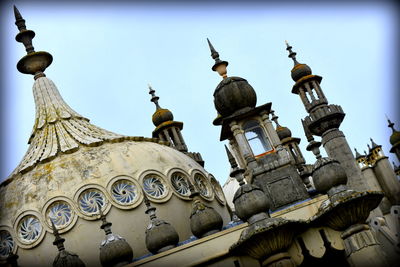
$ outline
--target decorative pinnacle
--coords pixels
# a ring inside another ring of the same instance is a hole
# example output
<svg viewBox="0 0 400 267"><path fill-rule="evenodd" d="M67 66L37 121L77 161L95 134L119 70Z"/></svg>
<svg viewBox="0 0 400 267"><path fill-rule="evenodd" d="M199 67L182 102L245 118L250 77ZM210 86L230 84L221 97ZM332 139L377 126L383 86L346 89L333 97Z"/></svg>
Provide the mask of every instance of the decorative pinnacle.
<svg viewBox="0 0 400 267"><path fill-rule="evenodd" d="M162 109L161 108L158 103L159 97L155 95L155 90L150 86L152 85L148 84L149 89L149 93L152 97L151 100L151 102L153 102L156 106L157 111L158 109Z"/></svg>
<svg viewBox="0 0 400 267"><path fill-rule="evenodd" d="M371 137L370 139L372 146L372 148L374 148L378 146L373 140Z"/></svg>
<svg viewBox="0 0 400 267"><path fill-rule="evenodd" d="M221 61L219 57L219 54L215 49L207 37L207 40L211 53L212 58L215 60L215 64L212 66L212 70L215 71L216 71L224 78L228 77L227 76L227 74L226 67L228 66L228 62L226 61Z"/></svg>
<svg viewBox="0 0 400 267"><path fill-rule="evenodd" d="M100 218L102 221L102 225L99 227L104 230L106 235L110 234L112 233L111 228L112 223L107 221L106 218L106 217L102 211L101 206L97 203L98 208L99 212Z"/></svg>
<svg viewBox="0 0 400 267"><path fill-rule="evenodd" d="M354 149L356 157L357 158L361 157L361 155L357 150L355 147Z"/></svg>
<svg viewBox="0 0 400 267"><path fill-rule="evenodd" d="M287 49L289 53L288 57L289 57L294 61L294 65L296 65L300 64L296 59L296 55L297 53L293 51L292 50L292 46L288 45L290 44L285 40L286 46L287 46L286 51Z"/></svg>
<svg viewBox="0 0 400 267"><path fill-rule="evenodd" d="M275 123L277 128L280 127L281 127L281 126L278 121L278 119L279 117L275 115L274 110L271 110L270 112L272 116L272 118L271 118Z"/></svg>
<svg viewBox="0 0 400 267"><path fill-rule="evenodd" d="M234 169L238 167L237 163L235 159L230 151L226 145L225 146L224 144L225 148L228 158L229 161L232 169Z"/></svg>
<svg viewBox="0 0 400 267"><path fill-rule="evenodd" d="M151 206L151 204L148 198L145 193L146 192L143 192L144 200L144 202L147 208L145 212L145 213L149 215L151 220L153 220L157 218L156 214L155 213L156 208Z"/></svg>
<svg viewBox="0 0 400 267"><path fill-rule="evenodd" d="M64 238L60 237L59 233L52 219L50 217L51 225L52 225L53 235L55 236L55 240L53 241L53 245L56 245L59 251L65 250L65 248L63 244L65 240Z"/></svg>
<svg viewBox="0 0 400 267"><path fill-rule="evenodd" d="M314 139L309 129L305 123L305 122L302 118L301 121L303 126L304 132L306 136L308 142L310 142L314 140Z"/></svg>
<svg viewBox="0 0 400 267"><path fill-rule="evenodd" d="M321 156L320 152L320 149L319 148L321 144L322 143L317 141L311 140L313 141L310 141L306 149L306 150L311 151L312 151L315 156L317 159L317 160L323 157Z"/></svg>
<svg viewBox="0 0 400 267"><path fill-rule="evenodd" d="M16 21L15 24L17 25L19 32L16 37L16 41L23 43L28 54L35 52L32 43L32 39L34 38L35 34L33 31L29 30L26 29L25 21L16 6L14 4L14 13Z"/></svg>
<svg viewBox="0 0 400 267"><path fill-rule="evenodd" d="M393 133L396 132L395 128L394 127L394 123L390 121L390 119L386 116L388 123L388 127L392 129Z"/></svg>

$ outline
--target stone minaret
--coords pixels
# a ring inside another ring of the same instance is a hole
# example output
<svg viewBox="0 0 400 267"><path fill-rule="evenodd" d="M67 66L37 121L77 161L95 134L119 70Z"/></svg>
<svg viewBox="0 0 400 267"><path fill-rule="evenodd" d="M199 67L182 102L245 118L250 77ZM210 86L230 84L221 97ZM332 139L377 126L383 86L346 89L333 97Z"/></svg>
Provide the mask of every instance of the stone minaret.
<svg viewBox="0 0 400 267"><path fill-rule="evenodd" d="M158 102L159 97L155 95L155 90L149 85L150 92L148 93L152 96L151 101L156 105L156 110L152 117L153 124L156 126L152 134L153 138L158 138L163 141L167 141L177 150L182 152L192 158L202 166L204 167L204 162L202 158L200 153L194 152L189 152L181 132L183 128L183 122L174 121L173 115L171 111L167 109L161 108Z"/></svg>
<svg viewBox="0 0 400 267"><path fill-rule="evenodd" d="M241 77L227 76L227 68L228 62L219 60L219 54L208 40L212 58L216 61L212 69L221 75L223 79L218 85L214 93L214 104L218 114L213 123L222 126L220 140L229 140L230 147L240 167L246 170L245 178L248 183L253 184L261 188L269 199L271 210L275 210L282 207L308 198L308 193L297 170L295 161L288 150L282 143L270 119L271 107L271 102L256 107L257 96L255 91L249 83Z"/></svg>
<svg viewBox="0 0 400 267"><path fill-rule="evenodd" d="M291 72L292 79L295 81L292 91L292 93L299 95L309 115L304 118L305 127L309 128L310 132L314 135L322 137L322 144L326 151L329 157L338 160L345 170L348 177L348 184L350 188L361 191L368 189L363 182L363 177L343 132L338 130L345 116L341 106L332 104L328 104L328 101L321 88L320 84L322 77L317 75L313 75L311 69L308 65L299 63L296 59L296 53L292 51L292 47L286 42L289 56L294 62L294 66Z"/></svg>

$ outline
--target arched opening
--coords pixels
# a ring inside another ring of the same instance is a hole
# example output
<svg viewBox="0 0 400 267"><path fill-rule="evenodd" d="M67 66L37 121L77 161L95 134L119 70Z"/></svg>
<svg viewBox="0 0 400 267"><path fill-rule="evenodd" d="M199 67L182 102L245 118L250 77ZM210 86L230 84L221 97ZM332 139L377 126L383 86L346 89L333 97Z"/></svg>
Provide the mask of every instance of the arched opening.
<svg viewBox="0 0 400 267"><path fill-rule="evenodd" d="M259 122L255 120L248 121L250 122L245 123L243 127L247 141L255 157L260 156L266 153L267 152L274 150L273 149L268 138L265 133L263 129L259 124Z"/></svg>

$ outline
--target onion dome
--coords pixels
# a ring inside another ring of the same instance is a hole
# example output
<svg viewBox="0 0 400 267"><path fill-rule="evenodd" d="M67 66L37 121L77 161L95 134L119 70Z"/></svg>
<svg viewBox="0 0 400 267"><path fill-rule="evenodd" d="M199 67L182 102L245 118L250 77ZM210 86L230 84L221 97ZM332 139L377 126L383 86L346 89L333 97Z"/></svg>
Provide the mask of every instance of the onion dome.
<svg viewBox="0 0 400 267"><path fill-rule="evenodd" d="M232 170L229 176L236 178L240 186L233 197L233 201L235 208L236 215L243 221L247 221L251 224L263 219L268 218L269 203L267 198L264 192L259 187L252 184L245 184L243 177L244 169L238 168L236 161L231 153L227 147L225 146L228 158L231 165Z"/></svg>
<svg viewBox="0 0 400 267"><path fill-rule="evenodd" d="M224 78L218 85L213 94L214 98L214 103L215 107L218 112L222 117L226 117L231 115L237 111L247 107L248 108L255 108L257 99L255 91L251 85L244 79L240 77L227 77L226 66L229 64L225 61L220 61L218 52L214 48L209 40L207 39L211 52L211 56L216 61L212 69L217 72Z"/></svg>
<svg viewBox="0 0 400 267"><path fill-rule="evenodd" d="M130 245L126 241L125 239L120 236L116 234L112 233L111 228L112 223L107 221L105 216L102 212L100 205L98 209L100 213L100 217L102 221L101 229L105 230L106 238L101 242L100 249L100 261L103 266L122 266L131 263L133 256L133 251Z"/></svg>
<svg viewBox="0 0 400 267"><path fill-rule="evenodd" d="M275 115L274 110L271 110L272 118L276 125L276 131L280 140L282 140L286 138L288 138L292 136L292 134L289 128L285 127L286 126L281 126L278 121L278 119L279 117Z"/></svg>
<svg viewBox="0 0 400 267"><path fill-rule="evenodd" d="M395 145L400 143L400 132L395 129L394 127L394 123L392 123L388 118L388 124L389 122L388 127L390 127L392 130L392 135L390 137L390 142L392 146L396 146Z"/></svg>
<svg viewBox="0 0 400 267"><path fill-rule="evenodd" d="M195 189L191 182L189 180L188 183L191 194L190 196L193 200L192 207L192 211L190 217L190 225L191 231L196 238L201 238L215 233L220 231L223 225L223 221L221 216L215 209L204 204L201 200L199 196L199 191Z"/></svg>
<svg viewBox="0 0 400 267"><path fill-rule="evenodd" d="M145 194L143 194L145 203L147 208L146 212L150 217L151 221L147 228L145 233L146 237L146 247L151 253L156 254L170 249L176 247L179 241L179 237L178 234L172 225L164 221L157 218L155 212L156 208L151 206L149 201Z"/></svg>
<svg viewBox="0 0 400 267"><path fill-rule="evenodd" d="M344 169L338 161L328 157L322 157L320 154L319 147L322 143L312 140L307 147L307 150L312 150L317 159L313 167L312 173L312 177L315 188L318 192L326 193L331 196L342 191L346 190L347 176Z"/></svg>
<svg viewBox="0 0 400 267"><path fill-rule="evenodd" d="M294 66L291 71L291 76L294 81L297 81L303 77L312 74L312 70L311 69L308 65L300 63L296 60L296 55L297 53L292 51L292 46L289 45L287 41L286 42L287 48L285 49L289 51L289 56L294 62Z"/></svg>
<svg viewBox="0 0 400 267"><path fill-rule="evenodd" d="M151 100L156 106L156 110L152 117L152 119L153 123L156 127L165 122L169 121L173 121L173 115L171 111L170 110L161 108L158 103L159 97L155 95L155 91L149 84L149 94L153 95L152 96Z"/></svg>
<svg viewBox="0 0 400 267"><path fill-rule="evenodd" d="M57 246L59 252L53 262L53 266L56 267L84 267L85 265L82 260L78 257L78 255L65 250L63 243L64 243L65 239L61 237L60 236L57 229L52 220L51 221L52 227L55 238L53 245Z"/></svg>

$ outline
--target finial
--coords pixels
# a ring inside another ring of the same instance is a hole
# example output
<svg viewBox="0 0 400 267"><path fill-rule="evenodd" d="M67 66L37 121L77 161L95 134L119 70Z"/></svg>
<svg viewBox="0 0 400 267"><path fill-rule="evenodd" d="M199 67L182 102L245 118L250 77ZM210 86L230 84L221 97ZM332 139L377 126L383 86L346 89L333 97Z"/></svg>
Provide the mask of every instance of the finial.
<svg viewBox="0 0 400 267"><path fill-rule="evenodd" d="M151 100L151 102L153 102L156 106L157 111L158 109L162 109L161 108L158 103L159 97L155 95L155 90L150 86L152 85L148 84L149 89L149 93L152 97Z"/></svg>
<svg viewBox="0 0 400 267"><path fill-rule="evenodd" d="M363 153L364 151L364 155L367 155L366 151L364 149Z"/></svg>
<svg viewBox="0 0 400 267"><path fill-rule="evenodd" d="M278 121L278 119L279 117L275 115L274 110L271 110L270 112L272 116L271 118L273 122L274 121L276 125L276 128L281 127L281 126Z"/></svg>
<svg viewBox="0 0 400 267"><path fill-rule="evenodd" d="M212 70L215 71L216 71L224 78L228 77L227 76L227 72L226 67L228 66L228 62L226 61L221 61L219 58L219 54L215 49L207 37L207 40L211 53L212 58L215 60L215 64L212 66Z"/></svg>
<svg viewBox="0 0 400 267"><path fill-rule="evenodd" d="M229 161L232 169L234 169L238 167L237 163L235 159L230 151L226 145L224 145L228 158Z"/></svg>
<svg viewBox="0 0 400 267"><path fill-rule="evenodd" d="M195 197L200 195L200 193L194 186L190 180L187 180L188 185L189 189L189 190L191 193L189 197L192 199L196 198Z"/></svg>
<svg viewBox="0 0 400 267"><path fill-rule="evenodd" d="M55 240L53 241L53 245L57 246L58 250L60 251L65 250L65 248L63 244L65 240L65 239L60 236L58 230L55 225L52 219L50 218L49 217L52 227L54 237L55 235Z"/></svg>
<svg viewBox="0 0 400 267"><path fill-rule="evenodd" d="M32 44L32 40L35 36L35 33L31 30L26 29L25 21L16 6L14 4L14 13L16 21L15 24L17 25L19 32L15 37L16 41L24 44L27 53L28 54L18 61L17 68L21 73L35 75L34 78L35 80L40 77L44 77L44 70L51 64L53 59L51 55L47 52L42 51L35 52L34 48Z"/></svg>
<svg viewBox="0 0 400 267"><path fill-rule="evenodd" d="M296 65L300 64L296 59L296 55L297 53L292 51L292 45L291 47L287 41L286 39L285 42L287 47L286 50L288 50L289 54L288 58L289 57L292 58L293 62L294 60L294 65Z"/></svg>
<svg viewBox="0 0 400 267"><path fill-rule="evenodd" d="M97 203L98 208L99 212L100 218L102 221L102 225L99 227L104 230L106 235L110 234L112 233L111 228L112 223L107 221L105 216L100 205L100 204Z"/></svg>
<svg viewBox="0 0 400 267"><path fill-rule="evenodd" d="M355 147L354 149L356 157L357 158L361 157L361 155L357 150Z"/></svg>
<svg viewBox="0 0 400 267"><path fill-rule="evenodd" d="M374 148L378 146L375 142L374 142L372 138L370 138L371 144L373 149Z"/></svg>
<svg viewBox="0 0 400 267"><path fill-rule="evenodd" d="M323 157L321 155L320 153L320 149L319 148L321 144L322 143L314 140L311 140L308 145L306 149L306 150L311 151L312 151L315 156L317 160Z"/></svg>
<svg viewBox="0 0 400 267"><path fill-rule="evenodd" d="M305 123L305 122L302 118L301 121L303 126L304 132L306 136L308 142L310 142L314 140L314 139L309 129Z"/></svg>
<svg viewBox="0 0 400 267"><path fill-rule="evenodd" d="M390 120L386 114L385 113L388 123L388 127L392 129L393 133L396 131L394 127L394 123L390 121Z"/></svg>
<svg viewBox="0 0 400 267"><path fill-rule="evenodd" d="M144 202L147 208L145 212L145 213L149 215L150 219L153 220L157 218L156 214L155 213L156 208L151 206L151 204L148 198L145 193L146 192L143 192L144 200Z"/></svg>

